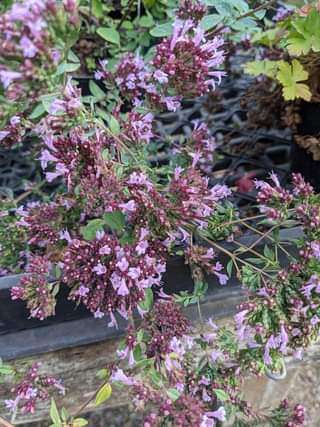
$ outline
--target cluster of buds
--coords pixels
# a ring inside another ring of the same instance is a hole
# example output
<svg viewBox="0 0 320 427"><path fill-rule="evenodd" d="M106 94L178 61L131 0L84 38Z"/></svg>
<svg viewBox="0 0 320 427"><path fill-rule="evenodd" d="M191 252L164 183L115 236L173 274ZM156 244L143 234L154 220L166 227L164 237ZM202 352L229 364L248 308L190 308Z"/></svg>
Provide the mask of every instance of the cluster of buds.
<svg viewBox="0 0 320 427"><path fill-rule="evenodd" d="M200 22L202 18L206 15L207 11L207 8L205 4L201 1L197 0L181 0L179 6L179 8L176 14L176 15L179 19L184 20L191 19L196 23Z"/></svg>
<svg viewBox="0 0 320 427"><path fill-rule="evenodd" d="M37 402L40 401L48 400L51 394L56 391L61 394L65 394L65 389L60 380L58 380L52 376L45 375L39 373L40 363L34 363L30 369L26 373L16 386L12 390L13 395L14 393L15 398L11 400L6 400L5 403L7 407L12 413L16 413L18 409L25 413L34 413L36 408Z"/></svg>
<svg viewBox="0 0 320 427"><path fill-rule="evenodd" d="M180 307L170 298L156 301L151 312L145 317L140 329L146 330L150 337L146 352L149 357L155 357L160 358L164 357L171 352L171 341L174 337L179 338L183 337L188 331L190 327L189 322L183 314Z"/></svg>

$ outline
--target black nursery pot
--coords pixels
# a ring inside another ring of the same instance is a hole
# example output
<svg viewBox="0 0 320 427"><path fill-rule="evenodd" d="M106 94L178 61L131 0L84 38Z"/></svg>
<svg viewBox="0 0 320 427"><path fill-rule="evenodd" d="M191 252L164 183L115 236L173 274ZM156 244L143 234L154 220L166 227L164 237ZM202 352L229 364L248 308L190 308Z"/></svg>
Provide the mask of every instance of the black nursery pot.
<svg viewBox="0 0 320 427"><path fill-rule="evenodd" d="M307 181L311 183L317 192L320 192L320 161L315 161L311 154L294 142L293 141L291 154L292 158L291 168L292 172L301 173ZM305 136L307 135L312 136L320 136L320 103L302 102L300 110L301 122L298 127L297 131L298 135Z"/></svg>
<svg viewBox="0 0 320 427"><path fill-rule="evenodd" d="M11 287L19 285L20 275L0 277L0 358L7 360L39 354L64 348L75 347L118 337L127 329L127 321L117 315L119 329L107 327L107 318L96 319L81 305L76 307L74 303L68 300L68 287L62 287L58 298L55 316L42 321L30 318L24 302L20 301L12 301L10 295ZM217 319L235 314L236 306L243 300L243 295L238 278L233 274L227 285L221 287L215 275L207 276L208 289L206 297L202 303L202 311L205 319L213 316ZM182 291L192 292L194 286L189 266L185 262L184 257L176 256L168 259L166 272L163 277L164 292L168 294L177 294ZM302 231L298 228L281 230L281 239L290 242L294 239L301 237ZM194 321L198 316L197 307L193 305L186 308L186 316ZM241 239L244 245L249 246L256 241L257 236L249 235ZM218 258L224 266L229 261L222 253ZM234 248L232 243L223 243L230 252ZM258 249L263 251L263 242L261 242ZM282 259L282 264L286 261Z"/></svg>

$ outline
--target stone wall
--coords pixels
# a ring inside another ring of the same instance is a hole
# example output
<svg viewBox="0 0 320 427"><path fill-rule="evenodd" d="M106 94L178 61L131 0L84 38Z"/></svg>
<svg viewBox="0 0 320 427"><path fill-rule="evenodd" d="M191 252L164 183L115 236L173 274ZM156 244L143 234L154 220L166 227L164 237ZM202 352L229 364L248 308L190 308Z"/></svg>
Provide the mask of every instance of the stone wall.
<svg viewBox="0 0 320 427"><path fill-rule="evenodd" d="M58 404L64 406L73 413L77 411L83 402L90 398L92 391L100 384L95 374L105 363L112 361L117 345L117 338L98 343L65 350L61 350L34 357L13 361L14 365L19 369L34 361L40 360L43 364L43 369L62 379L69 393L62 399L57 399ZM280 401L286 397L295 402L300 402L306 406L309 414L307 427L320 427L320 344L312 348L304 361L300 362L292 360L287 360L287 377L280 381L274 381L265 377L248 379L243 387L244 395L256 409L276 406ZM115 394L107 402L104 408L95 409L91 406L92 413L88 414L90 427L136 427L141 426L141 420L129 411L125 390L120 394ZM40 405L38 410L33 417L19 416L17 424L27 427L46 427L50 425L48 421L48 405ZM0 414L9 420L9 416L2 403L9 393L9 384L0 384ZM229 319L223 318L220 323L225 323Z"/></svg>

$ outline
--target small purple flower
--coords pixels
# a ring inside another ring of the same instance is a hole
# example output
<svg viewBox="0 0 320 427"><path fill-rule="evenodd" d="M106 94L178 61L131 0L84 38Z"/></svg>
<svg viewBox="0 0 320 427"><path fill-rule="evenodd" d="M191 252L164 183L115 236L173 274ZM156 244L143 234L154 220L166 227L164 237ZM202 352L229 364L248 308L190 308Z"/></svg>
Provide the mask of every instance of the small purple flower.
<svg viewBox="0 0 320 427"><path fill-rule="evenodd" d="M169 111L176 112L179 107L180 109L181 104L180 99L179 97L169 96L164 98L164 102L166 106Z"/></svg>
<svg viewBox="0 0 320 427"><path fill-rule="evenodd" d="M134 380L126 375L124 373L122 369L118 368L117 370L113 372L110 378L112 382L113 382L117 381L129 386L134 384Z"/></svg>
<svg viewBox="0 0 320 427"><path fill-rule="evenodd" d="M95 266L93 267L93 271L98 275L102 275L106 273L107 271L107 270L106 266L102 265L100 262Z"/></svg>
<svg viewBox="0 0 320 427"><path fill-rule="evenodd" d="M17 80L21 78L22 76L22 74L18 72L2 70L0 72L0 80L2 83L5 89L7 89L14 80Z"/></svg>
<svg viewBox="0 0 320 427"><path fill-rule="evenodd" d="M124 257L122 257L120 261L117 262L116 266L123 272L127 271L127 270L129 266L129 264L126 258Z"/></svg>
<svg viewBox="0 0 320 427"><path fill-rule="evenodd" d="M7 137L10 133L9 131L0 131L0 141L1 141Z"/></svg>
<svg viewBox="0 0 320 427"><path fill-rule="evenodd" d="M56 168L54 172L46 172L46 178L48 182L51 182L60 176L67 174L69 172L67 168L61 163L57 163L56 166Z"/></svg>
<svg viewBox="0 0 320 427"><path fill-rule="evenodd" d="M319 317L316 315L315 315L311 318L310 322L312 326L316 326L320 321Z"/></svg>
<svg viewBox="0 0 320 427"><path fill-rule="evenodd" d="M99 249L99 254L102 255L107 255L111 254L111 248L107 245L105 245Z"/></svg>
<svg viewBox="0 0 320 427"><path fill-rule="evenodd" d="M15 400L9 399L4 401L6 408L12 413L16 412L16 410L18 406L20 399L18 396Z"/></svg>
<svg viewBox="0 0 320 427"><path fill-rule="evenodd" d="M123 203L118 206L126 213L135 212L136 208L136 204L134 200L131 200L126 203Z"/></svg>
<svg viewBox="0 0 320 427"><path fill-rule="evenodd" d="M28 58L32 58L37 54L38 50L36 46L34 44L27 36L23 36L20 41L20 46L23 52L24 57Z"/></svg>
<svg viewBox="0 0 320 427"><path fill-rule="evenodd" d="M280 335L281 343L280 350L282 353L286 353L287 346L289 339L288 335L285 329L284 325L281 325L280 331Z"/></svg>
<svg viewBox="0 0 320 427"><path fill-rule="evenodd" d="M98 230L96 233L96 239L99 240L103 239L104 235L105 237L105 232L102 230Z"/></svg>
<svg viewBox="0 0 320 427"><path fill-rule="evenodd" d="M156 70L153 75L154 75L154 77L160 84L164 84L168 83L168 75L162 71L160 70Z"/></svg>
<svg viewBox="0 0 320 427"><path fill-rule="evenodd" d="M138 279L139 278L141 273L141 269L138 267L131 267L128 272L128 276L134 280Z"/></svg>
<svg viewBox="0 0 320 427"><path fill-rule="evenodd" d="M226 412L224 408L222 407L221 407L216 410L217 411L206 412L203 418L201 425L201 427L212 427L215 425L215 421L213 420L218 420L222 422L226 420Z"/></svg>
<svg viewBox="0 0 320 427"><path fill-rule="evenodd" d="M320 242L318 241L315 241L311 242L311 247L313 256L319 260L320 260Z"/></svg>
<svg viewBox="0 0 320 427"><path fill-rule="evenodd" d="M104 317L106 315L101 311L99 310L101 309L97 309L94 313L94 318L95 318L99 319Z"/></svg>
<svg viewBox="0 0 320 427"><path fill-rule="evenodd" d="M214 362L215 363L218 359L222 355L220 351L213 350L210 354L210 355L212 362Z"/></svg>
<svg viewBox="0 0 320 427"><path fill-rule="evenodd" d="M65 101L57 99L53 100L49 107L49 113L53 115L58 115L56 114L61 113L65 112L66 105Z"/></svg>
<svg viewBox="0 0 320 427"><path fill-rule="evenodd" d="M147 241L143 240L144 241L141 241L137 244L136 249L138 255L142 255L145 254L146 250L148 249L149 245Z"/></svg>
<svg viewBox="0 0 320 427"><path fill-rule="evenodd" d="M48 162L56 162L59 160L54 156L46 149L44 149L43 151L42 149L41 155L39 158L39 159L41 162L41 166L43 170L47 168Z"/></svg>
<svg viewBox="0 0 320 427"><path fill-rule="evenodd" d="M130 293L128 288L124 279L122 279L119 287L117 290L117 294L121 296L125 296L130 294L128 293Z"/></svg>
<svg viewBox="0 0 320 427"><path fill-rule="evenodd" d="M67 231L69 230L62 230L59 234L59 236L61 240L65 240L70 244L71 244L73 240L72 239L69 232Z"/></svg>
<svg viewBox="0 0 320 427"><path fill-rule="evenodd" d="M78 290L77 293L77 295L82 297L86 297L90 290L89 288L84 286L85 285L81 285Z"/></svg>
<svg viewBox="0 0 320 427"><path fill-rule="evenodd" d="M12 126L16 126L16 125L20 124L21 120L22 119L18 116L13 116L12 118L11 116L10 123Z"/></svg>

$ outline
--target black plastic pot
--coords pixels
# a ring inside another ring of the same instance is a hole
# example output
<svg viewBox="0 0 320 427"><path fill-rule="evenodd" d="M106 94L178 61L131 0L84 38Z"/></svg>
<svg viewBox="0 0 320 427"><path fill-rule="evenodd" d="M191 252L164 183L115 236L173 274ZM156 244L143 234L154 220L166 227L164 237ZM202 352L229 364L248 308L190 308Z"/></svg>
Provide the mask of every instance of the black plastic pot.
<svg viewBox="0 0 320 427"><path fill-rule="evenodd" d="M57 307L57 315L44 321L28 319L28 313L24 303L19 301L12 301L10 297L10 288L19 284L20 276L16 275L0 279L0 358L8 360L43 353L60 349L79 346L114 338L122 334L126 328L127 322L118 316L119 329L109 328L106 319L94 319L90 313L82 306L75 308L74 304L67 300L67 289L61 292ZM232 315L243 298L243 292L239 282L234 275L224 287L220 285L216 277L213 275L206 278L209 285L205 301L202 302L202 312L205 319L212 316L216 319ZM165 293L174 294L184 290L192 291L193 285L189 267L184 261L182 257L173 257L168 261L166 273L163 278ZM289 242L301 236L301 228L281 230L281 239ZM197 307L193 305L186 308L186 315L192 320L197 319L198 315ZM257 236L250 235L240 240L248 247L257 240ZM225 266L228 260L222 256L218 258ZM230 242L224 246L232 251L233 246ZM262 250L262 241L259 246ZM284 264L285 260L280 261Z"/></svg>
<svg viewBox="0 0 320 427"><path fill-rule="evenodd" d="M292 163L291 167L293 172L298 172L302 174L306 180L312 184L316 191L320 192L320 161L315 161L311 154L294 142L292 143ZM305 136L316 136L320 137L320 103L302 102L300 110L301 122L298 127L297 131L298 135Z"/></svg>

